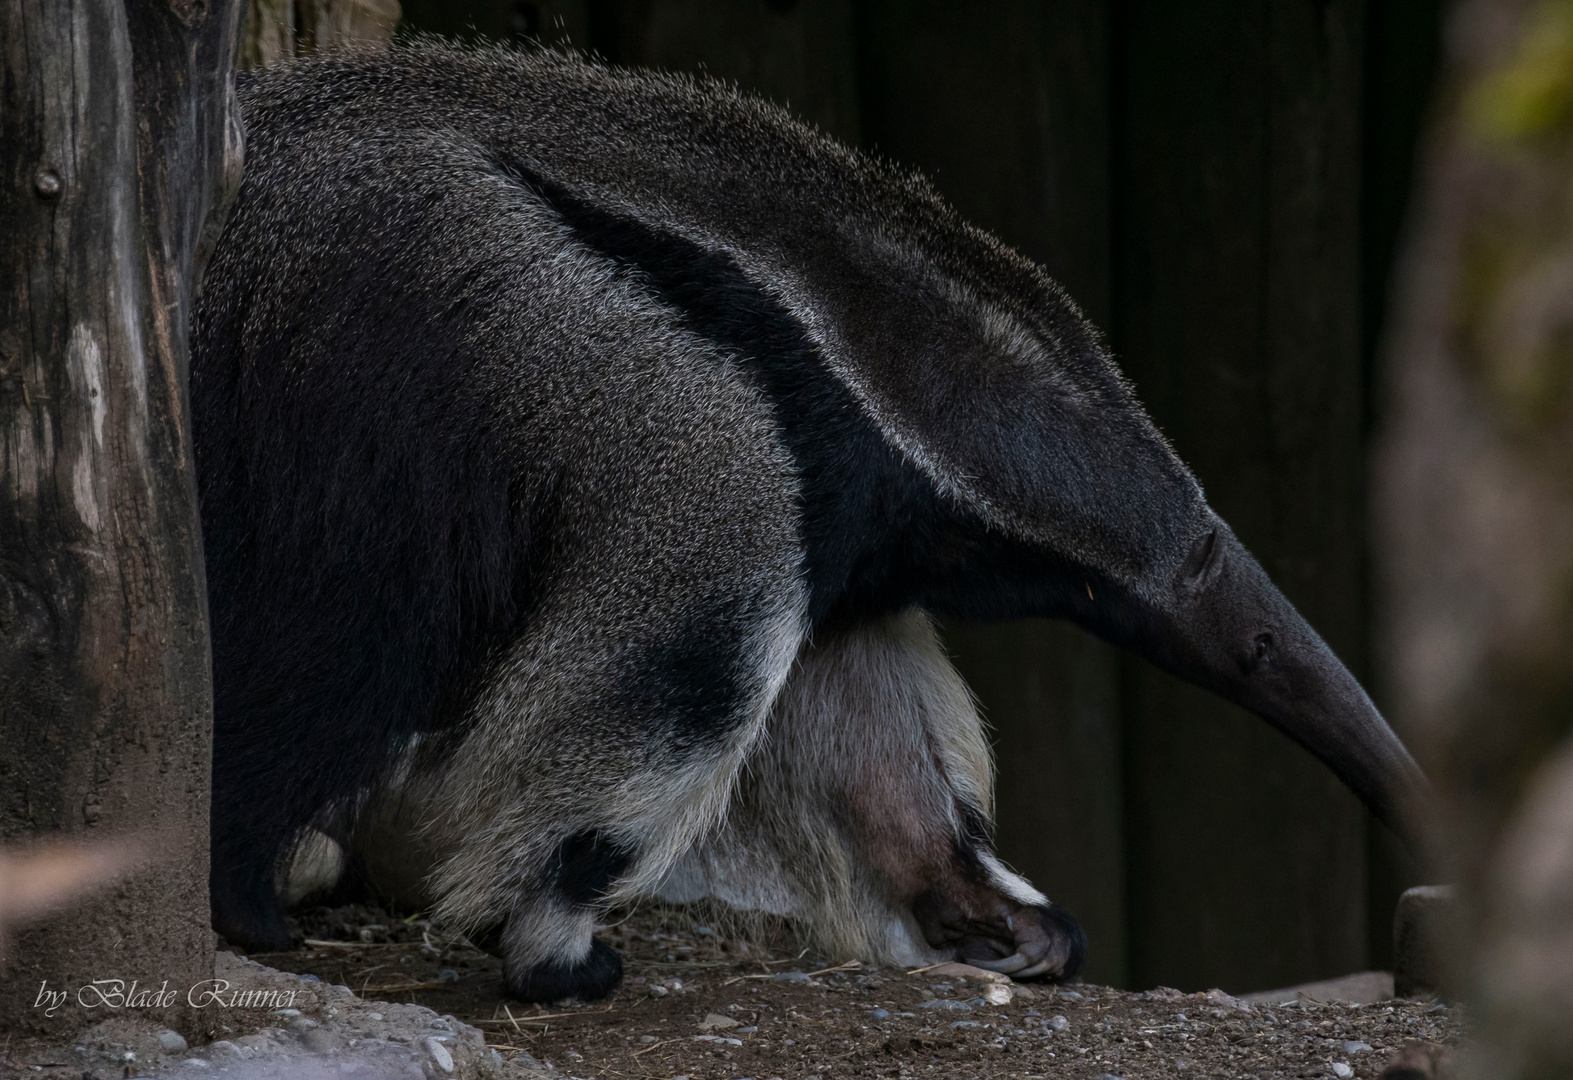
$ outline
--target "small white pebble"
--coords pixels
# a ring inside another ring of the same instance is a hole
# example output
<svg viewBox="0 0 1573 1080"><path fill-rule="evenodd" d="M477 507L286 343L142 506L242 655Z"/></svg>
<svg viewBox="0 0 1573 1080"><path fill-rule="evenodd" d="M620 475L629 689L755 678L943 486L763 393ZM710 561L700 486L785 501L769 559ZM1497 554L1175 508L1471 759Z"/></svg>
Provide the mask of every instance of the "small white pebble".
<svg viewBox="0 0 1573 1080"><path fill-rule="evenodd" d="M742 1041L735 1038L711 1035L700 1035L691 1037L692 1041L710 1042L716 1044L722 1044L732 1046L742 1046Z"/></svg>
<svg viewBox="0 0 1573 1080"><path fill-rule="evenodd" d="M425 1041L426 1048L439 1068L446 1073L451 1073L454 1068L453 1057L445 1045L434 1037L428 1037Z"/></svg>
<svg viewBox="0 0 1573 1080"><path fill-rule="evenodd" d="M1355 1075L1353 1070L1346 1062L1333 1062L1330 1067L1334 1075L1342 1080L1347 1080Z"/></svg>

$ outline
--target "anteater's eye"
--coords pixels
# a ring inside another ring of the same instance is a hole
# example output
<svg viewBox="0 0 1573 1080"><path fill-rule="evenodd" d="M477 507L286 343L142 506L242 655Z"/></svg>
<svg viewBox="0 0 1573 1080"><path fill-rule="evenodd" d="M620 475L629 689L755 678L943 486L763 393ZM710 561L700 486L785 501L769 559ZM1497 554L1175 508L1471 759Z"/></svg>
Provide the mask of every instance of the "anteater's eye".
<svg viewBox="0 0 1573 1080"><path fill-rule="evenodd" d="M1270 662L1273 658L1275 651L1275 643L1271 633L1263 633L1256 637L1253 644L1253 661L1258 665Z"/></svg>

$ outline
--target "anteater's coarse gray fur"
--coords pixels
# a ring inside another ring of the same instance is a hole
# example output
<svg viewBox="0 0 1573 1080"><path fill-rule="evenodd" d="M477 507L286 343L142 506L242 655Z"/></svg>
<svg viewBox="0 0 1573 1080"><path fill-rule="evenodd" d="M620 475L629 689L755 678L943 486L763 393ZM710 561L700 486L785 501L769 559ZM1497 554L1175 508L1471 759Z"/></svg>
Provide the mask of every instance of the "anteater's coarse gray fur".
<svg viewBox="0 0 1573 1080"><path fill-rule="evenodd" d="M598 909L634 895L706 896L796 916L833 949L889 962L960 956L1022 976L1067 977L1083 962L1080 928L990 853L990 759L974 705L937 641L929 616L1068 618L1258 712L1318 753L1381 813L1417 781L1410 760L1353 680L1208 507L1198 485L1143 413L1089 323L1043 270L959 219L923 180L840 146L769 105L714 82L618 70L548 53L465 51L424 42L389 53L298 63L252 76L242 90L248 137L245 180L202 287L191 386L211 601L216 699L213 878L215 926L239 942L278 948L287 938L274 887L279 864L308 826L341 836L370 796L418 792L427 835L444 853L431 881L439 918L497 941L513 992L535 998L607 992L621 961L591 934Z"/></svg>

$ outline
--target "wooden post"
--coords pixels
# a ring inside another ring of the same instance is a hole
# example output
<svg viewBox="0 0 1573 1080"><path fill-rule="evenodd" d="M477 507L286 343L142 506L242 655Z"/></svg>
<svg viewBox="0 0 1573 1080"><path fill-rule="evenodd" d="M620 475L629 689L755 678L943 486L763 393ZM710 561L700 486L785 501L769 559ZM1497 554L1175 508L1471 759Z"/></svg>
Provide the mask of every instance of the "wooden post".
<svg viewBox="0 0 1573 1080"><path fill-rule="evenodd" d="M95 980L118 979L178 991L171 1005L147 1014L191 1031L197 1019L185 1006L186 987L213 974L207 887L211 701L206 605L187 406L187 324L203 261L239 177L244 142L231 73L243 8L233 0L120 3L115 0L14 0L0 14L0 170L0 628L0 838L9 843L60 834L144 841L149 863L111 890L15 936L0 964L0 1030L71 1029L99 1019L75 1006L76 989ZM72 992L72 1003L47 1019L34 1003L43 984Z"/></svg>

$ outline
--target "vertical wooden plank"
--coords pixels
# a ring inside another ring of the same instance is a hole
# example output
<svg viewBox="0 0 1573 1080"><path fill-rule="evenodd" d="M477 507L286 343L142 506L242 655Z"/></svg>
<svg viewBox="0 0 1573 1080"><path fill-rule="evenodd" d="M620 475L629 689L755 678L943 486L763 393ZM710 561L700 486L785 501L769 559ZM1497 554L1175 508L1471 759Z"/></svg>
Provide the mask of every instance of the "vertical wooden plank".
<svg viewBox="0 0 1573 1080"><path fill-rule="evenodd" d="M451 0L404 0L401 29L472 41L505 42L522 45L537 43L555 47L569 47L587 51L590 47L588 0L472 0L456 3Z"/></svg>
<svg viewBox="0 0 1573 1080"><path fill-rule="evenodd" d="M865 145L927 174L965 217L995 233L1049 269L1095 322L1106 327L1109 314L1108 21L1106 5L1084 0L1046 5L1020 0L940 3L935 0L878 0L858 6L859 63Z"/></svg>
<svg viewBox="0 0 1573 1080"><path fill-rule="evenodd" d="M1362 335L1367 394L1367 428L1372 426L1374 373L1389 314L1396 256L1409 210L1416 173L1416 147L1432 100L1441 43L1442 0L1390 0L1368 5L1363 120L1362 260ZM1388 969L1394 965L1393 917L1399 896L1406 888L1423 883L1426 877L1416 858L1387 828L1372 820L1369 835L1368 934L1371 967ZM1383 685L1387 665L1372 657L1376 683L1371 688L1379 706L1388 712L1390 704Z"/></svg>
<svg viewBox="0 0 1573 1080"><path fill-rule="evenodd" d="M1136 0L1125 11L1118 42L1117 344L1143 398L1201 479L1213 504L1357 674L1365 653L1362 377L1360 352L1359 117L1364 4L1357 0L1270 0L1169 5ZM1127 672L1127 800L1133 984L1248 990L1355 971L1366 964L1366 815L1329 772L1257 719L1132 660Z"/></svg>
<svg viewBox="0 0 1573 1080"><path fill-rule="evenodd" d="M790 108L796 116L851 144L859 141L859 117L850 0L593 0L589 5L589 33L595 51L615 63L711 74Z"/></svg>
<svg viewBox="0 0 1573 1080"><path fill-rule="evenodd" d="M928 174L963 214L1048 267L1096 322L1106 326L1110 307L1109 235L1108 18L1106 5L1096 2L921 2L886 0L859 6L859 68L865 145ZM993 726L998 759L997 840L1002 856L1082 920L1092 941L1087 978L1120 985L1126 980L1121 768L1114 655L1106 646L1072 627L1038 620L993 626L947 626L946 640Z"/></svg>

